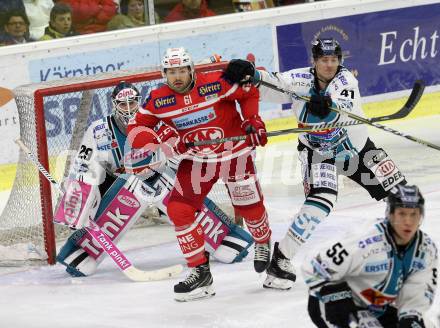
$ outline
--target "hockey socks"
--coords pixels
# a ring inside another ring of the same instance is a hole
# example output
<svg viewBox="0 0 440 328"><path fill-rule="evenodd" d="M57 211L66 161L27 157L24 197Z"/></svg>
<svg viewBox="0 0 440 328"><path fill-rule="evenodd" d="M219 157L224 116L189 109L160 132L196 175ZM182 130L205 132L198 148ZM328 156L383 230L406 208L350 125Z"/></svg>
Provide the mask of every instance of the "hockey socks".
<svg viewBox="0 0 440 328"><path fill-rule="evenodd" d="M309 238L318 225L330 212L337 195L325 194L318 195L308 196L300 211L296 214L290 227L284 238L279 243L275 243L274 252L270 265L267 271L267 277L262 287L287 290L291 288L296 279L296 274L293 266L291 260L300 248Z"/></svg>
<svg viewBox="0 0 440 328"><path fill-rule="evenodd" d="M279 243L279 248L283 255L289 259L292 259L299 249L310 237L316 228L323 219L328 216L333 206L333 203L336 197L335 195L325 194L334 199L332 203L322 196L308 196L300 211L295 216L291 225L288 230L287 234L285 236ZM316 200L323 200L328 206L322 207ZM329 207L330 203L332 207Z"/></svg>
<svg viewBox="0 0 440 328"><path fill-rule="evenodd" d="M198 222L195 222L188 227L175 227L177 240L182 252L185 259L189 267L195 267L206 262L205 250L204 243L204 234L203 230Z"/></svg>
<svg viewBox="0 0 440 328"><path fill-rule="evenodd" d="M254 239L255 240L254 251L254 267L256 272L259 273L264 272L267 268L270 262L270 242L271 230L269 226L268 215L263 207L263 212L261 216L257 219L250 219L247 215L246 211L241 211L249 231Z"/></svg>

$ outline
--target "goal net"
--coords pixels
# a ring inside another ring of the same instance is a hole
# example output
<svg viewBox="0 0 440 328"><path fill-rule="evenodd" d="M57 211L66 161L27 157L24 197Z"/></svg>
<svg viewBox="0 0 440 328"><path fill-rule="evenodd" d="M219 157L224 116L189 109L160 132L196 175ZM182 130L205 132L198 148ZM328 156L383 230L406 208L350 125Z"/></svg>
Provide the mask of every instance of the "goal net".
<svg viewBox="0 0 440 328"><path fill-rule="evenodd" d="M90 123L112 112L111 93L115 85L121 81L131 82L140 90L143 101L152 89L164 82L158 67L150 67L135 71L121 71L90 76L71 78L22 86L14 90L19 115L20 131L20 138L38 158L40 162L58 181L62 181L70 165L71 156L75 154L80 145L84 132ZM39 262L55 264L56 242L66 238L72 232L67 228L53 224L52 220L58 194L27 158L26 154L20 152L15 180L8 200L0 218L0 265L15 265L19 263ZM209 196L221 208L229 215L233 216L231 204L225 186L218 182ZM195 66L197 72L218 70L224 68L224 62Z"/></svg>

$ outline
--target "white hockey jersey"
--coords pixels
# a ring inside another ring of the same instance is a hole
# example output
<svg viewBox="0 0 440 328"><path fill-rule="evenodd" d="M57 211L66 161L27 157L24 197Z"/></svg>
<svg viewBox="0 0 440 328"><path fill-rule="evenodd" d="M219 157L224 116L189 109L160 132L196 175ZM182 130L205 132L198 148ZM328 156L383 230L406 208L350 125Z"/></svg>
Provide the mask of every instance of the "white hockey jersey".
<svg viewBox="0 0 440 328"><path fill-rule="evenodd" d="M114 115L110 115L92 123L86 131L83 137L82 142L75 159L69 175L70 178L82 181L91 185L101 185L104 181L107 173L137 173L142 172L144 178L148 178L148 166L156 162L155 171L161 171L162 167L166 161L164 155L159 151L153 153L150 151L144 151L140 149L132 149L128 143L126 135L118 126ZM156 172L150 171L151 176Z"/></svg>
<svg viewBox="0 0 440 328"><path fill-rule="evenodd" d="M358 125L341 128L331 129L318 132L302 133L299 138L302 142L309 147L323 154L329 155L333 155L338 159L344 159L349 158L359 153L365 145L367 138L367 128L363 125ZM339 70L326 89L321 91L321 95L329 95L332 99L333 105L340 109L365 117L361 105L361 98L358 86L358 81L348 69L341 66ZM316 125L325 122L329 123L351 121L351 119L347 116L332 112L323 119L313 115L306 110L306 103L302 100L296 99L290 95L284 94L264 86L260 84L260 100L270 102L285 104L290 103L298 122L299 127L303 127ZM284 89L295 92L298 96L305 96L309 97L316 93L315 85L314 68L307 67L288 71L281 73L269 73L265 71L259 71L261 80L265 81Z"/></svg>
<svg viewBox="0 0 440 328"><path fill-rule="evenodd" d="M303 276L313 295L319 297L319 290L326 283L346 281L352 290L354 302L378 316L391 304L398 308L399 317L414 315L421 317L432 304L436 288L438 251L435 245L428 235L419 230L414 239L405 249L399 249L395 244L391 236L388 225L384 222L380 222L367 232L335 243L327 249L323 249L303 263L302 270Z"/></svg>

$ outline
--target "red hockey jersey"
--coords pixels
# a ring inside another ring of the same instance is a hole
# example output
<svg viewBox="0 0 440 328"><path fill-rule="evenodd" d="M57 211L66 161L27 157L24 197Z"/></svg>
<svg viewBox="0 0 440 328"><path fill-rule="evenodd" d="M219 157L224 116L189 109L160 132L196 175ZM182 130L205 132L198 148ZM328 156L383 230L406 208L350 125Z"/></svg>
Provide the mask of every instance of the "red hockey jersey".
<svg viewBox="0 0 440 328"><path fill-rule="evenodd" d="M247 91L237 84L231 85L221 77L222 72L210 72L206 73L197 73L195 86L185 94L180 94L165 85L151 92L145 103L128 126L128 133L138 126L144 126L152 128L160 121L176 129L180 136L180 140L186 143L195 141L215 139L234 136L243 135L241 127L242 119L237 109L236 101L240 104L241 112L244 119L258 114L259 91L253 86ZM249 152L253 150L243 141L191 148L184 156L197 161L216 161L227 160Z"/></svg>

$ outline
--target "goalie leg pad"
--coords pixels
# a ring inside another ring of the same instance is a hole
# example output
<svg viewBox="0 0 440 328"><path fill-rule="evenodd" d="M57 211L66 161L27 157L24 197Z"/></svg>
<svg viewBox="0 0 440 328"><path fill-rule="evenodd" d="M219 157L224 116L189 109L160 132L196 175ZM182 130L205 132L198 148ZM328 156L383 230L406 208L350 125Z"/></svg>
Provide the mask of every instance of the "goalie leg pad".
<svg viewBox="0 0 440 328"><path fill-rule="evenodd" d="M68 179L66 183L66 191L58 204L53 220L57 223L65 224L72 228L77 229L87 226L90 219L94 217L101 199L98 186L89 184L73 179Z"/></svg>
<svg viewBox="0 0 440 328"><path fill-rule="evenodd" d="M117 242L131 227L142 213L148 204L148 199L140 190L141 183L136 177L132 176L127 177L122 175L113 182L113 183L105 193L96 212L96 222L100 227L104 233L108 235L112 241ZM87 276L95 273L97 267L102 260L105 253L98 243L83 228L73 233L61 249L57 257L57 261L66 266L66 271L73 276Z"/></svg>
<svg viewBox="0 0 440 328"><path fill-rule="evenodd" d="M253 238L250 234L237 225L232 228L229 234L224 238L222 242L214 252L213 255L216 259L224 263L232 263L239 262L248 255L249 249L253 243Z"/></svg>
<svg viewBox="0 0 440 328"><path fill-rule="evenodd" d="M97 261L86 253L83 249L79 249L70 256L65 259L66 267L66 272L70 274L71 276L76 277L80 277L93 275L96 272L98 265Z"/></svg>
<svg viewBox="0 0 440 328"><path fill-rule="evenodd" d="M87 276L91 275L95 273L98 265L96 260L88 255L88 253L77 244L78 240L82 238L87 233L85 229L81 229L74 232L68 239L61 249L59 253L56 258L57 262L67 267L65 271L74 277L80 277Z"/></svg>
<svg viewBox="0 0 440 328"><path fill-rule="evenodd" d="M79 239L83 238L83 236L87 233L85 229L80 229L71 234L68 238L66 242L62 247L59 252L56 258L57 262L61 264L66 265L64 260L74 252L80 248L77 243Z"/></svg>
<svg viewBox="0 0 440 328"><path fill-rule="evenodd" d="M109 236L111 240L117 243L134 224L147 206L148 202L138 190L141 183L135 176L128 177L118 177L104 195L100 204L95 220L101 230ZM87 251L87 253L99 262L101 262L104 251L94 239L87 233L84 237L78 240L78 245Z"/></svg>

